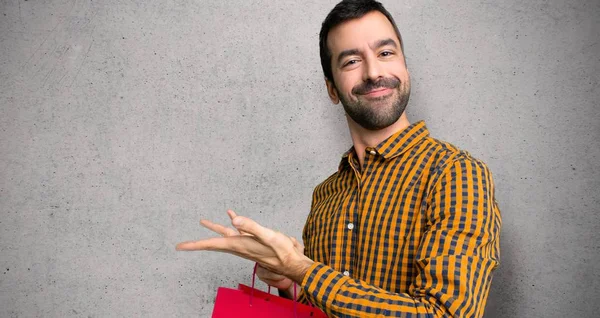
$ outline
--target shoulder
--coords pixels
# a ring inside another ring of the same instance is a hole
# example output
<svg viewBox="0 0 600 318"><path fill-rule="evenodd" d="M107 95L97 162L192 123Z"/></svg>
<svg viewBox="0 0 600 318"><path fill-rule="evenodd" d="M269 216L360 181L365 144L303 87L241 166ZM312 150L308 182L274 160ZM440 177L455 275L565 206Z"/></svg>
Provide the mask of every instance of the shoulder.
<svg viewBox="0 0 600 318"><path fill-rule="evenodd" d="M443 179L452 179L457 178L475 180L484 179L488 182L491 182L491 172L485 163L472 155L467 151L459 148L453 144L433 138L427 136L422 143L422 151L429 162L429 174L430 178L429 187L431 191L436 185L439 186Z"/></svg>
<svg viewBox="0 0 600 318"><path fill-rule="evenodd" d="M470 162L478 164L485 165L482 161L472 156L469 152L454 145L448 142L430 137L426 137L421 144L421 148L419 152L426 153L425 157L435 162L434 166L438 169L453 165L459 162Z"/></svg>
<svg viewBox="0 0 600 318"><path fill-rule="evenodd" d="M434 138L428 136L418 145L420 153L430 160L434 160L437 166L441 164L446 163L456 157L463 153L467 153L466 151L462 150L450 143Z"/></svg>
<svg viewBox="0 0 600 318"><path fill-rule="evenodd" d="M319 193L327 192L328 190L333 188L335 184L339 181L340 177L340 171L336 171L320 183L314 188L313 195L315 195Z"/></svg>

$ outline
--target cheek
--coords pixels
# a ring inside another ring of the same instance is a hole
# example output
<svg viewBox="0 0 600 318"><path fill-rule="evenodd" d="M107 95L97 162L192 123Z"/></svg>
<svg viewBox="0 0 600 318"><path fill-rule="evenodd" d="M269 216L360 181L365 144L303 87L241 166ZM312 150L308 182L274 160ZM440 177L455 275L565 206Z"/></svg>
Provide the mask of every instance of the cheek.
<svg viewBox="0 0 600 318"><path fill-rule="evenodd" d="M402 80L407 80L409 77L408 71L403 67L398 67L394 69L392 74L393 74L397 77Z"/></svg>
<svg viewBox="0 0 600 318"><path fill-rule="evenodd" d="M356 82L353 78L347 76L345 77L341 77L337 80L336 81L336 86L338 90L339 93L345 96L352 96L351 92L354 87L359 84L360 84L360 82Z"/></svg>
<svg viewBox="0 0 600 318"><path fill-rule="evenodd" d="M351 97L351 99L353 95L352 93L352 89L355 87L349 83L346 83L341 89L343 94L348 97Z"/></svg>

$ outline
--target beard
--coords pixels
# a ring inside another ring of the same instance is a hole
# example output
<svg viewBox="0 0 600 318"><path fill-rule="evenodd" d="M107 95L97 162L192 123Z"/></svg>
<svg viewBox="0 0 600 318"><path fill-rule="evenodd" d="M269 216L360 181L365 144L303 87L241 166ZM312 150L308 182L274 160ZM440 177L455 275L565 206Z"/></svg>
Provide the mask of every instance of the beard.
<svg viewBox="0 0 600 318"><path fill-rule="evenodd" d="M352 90L353 95L360 96L379 88L386 88L393 89L393 94L365 100L358 99L353 102L337 92L344 109L350 118L362 127L368 130L379 130L388 127L396 122L404 112L408 102L410 94L410 84L407 80L406 84L397 78L384 78L375 82L368 81L354 87Z"/></svg>

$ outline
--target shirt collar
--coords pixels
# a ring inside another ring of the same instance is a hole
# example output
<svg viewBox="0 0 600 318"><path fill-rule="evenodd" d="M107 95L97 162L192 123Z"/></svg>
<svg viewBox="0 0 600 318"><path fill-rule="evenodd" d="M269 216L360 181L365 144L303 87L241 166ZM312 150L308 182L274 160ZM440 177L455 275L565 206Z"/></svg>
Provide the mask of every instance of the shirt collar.
<svg viewBox="0 0 600 318"><path fill-rule="evenodd" d="M371 148L367 148L367 151L371 150L382 156L386 160L399 156L410 149L424 138L430 135L424 121L419 121L413 124L412 124L406 128L395 133L383 141L375 147ZM349 164L348 159L351 153L354 153L354 147L352 147L343 154L339 169L340 170L344 167Z"/></svg>

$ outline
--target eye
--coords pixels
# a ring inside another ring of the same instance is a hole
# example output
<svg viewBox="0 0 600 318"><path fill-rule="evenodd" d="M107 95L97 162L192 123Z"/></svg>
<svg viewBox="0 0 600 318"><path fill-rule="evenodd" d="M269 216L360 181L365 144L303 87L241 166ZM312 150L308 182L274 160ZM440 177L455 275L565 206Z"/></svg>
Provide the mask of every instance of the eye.
<svg viewBox="0 0 600 318"><path fill-rule="evenodd" d="M384 57L388 57L393 55L394 53L390 51L384 51L380 53L380 56Z"/></svg>
<svg viewBox="0 0 600 318"><path fill-rule="evenodd" d="M352 59L348 61L343 64L343 67L345 67L353 65L359 62L360 61L356 59Z"/></svg>

